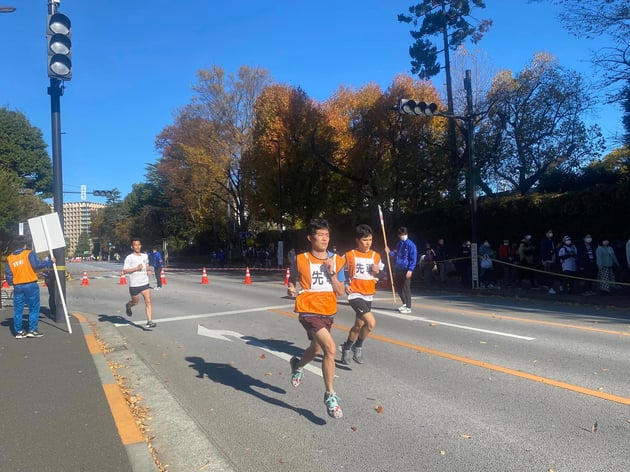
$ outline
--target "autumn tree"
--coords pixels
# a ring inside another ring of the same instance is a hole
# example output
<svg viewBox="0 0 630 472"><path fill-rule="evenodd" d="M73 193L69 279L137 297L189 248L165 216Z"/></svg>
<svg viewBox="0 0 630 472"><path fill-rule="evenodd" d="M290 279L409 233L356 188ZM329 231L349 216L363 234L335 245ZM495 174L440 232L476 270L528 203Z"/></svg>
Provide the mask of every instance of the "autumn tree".
<svg viewBox="0 0 630 472"><path fill-rule="evenodd" d="M587 127L582 119L591 106L589 92L581 76L573 71L562 69L554 58L546 54L537 54L529 66L515 76L509 71L500 72L495 78L493 87L487 97L488 115L479 128L476 139L477 165L480 171L480 185L487 195L506 185L513 190L525 195L542 177L554 169L575 172L600 154L603 149L603 140L598 126Z"/></svg>
<svg viewBox="0 0 630 472"><path fill-rule="evenodd" d="M243 162L244 176L248 183L249 201L253 212L269 223L279 224L281 210L283 222L290 227L298 227L312 218L323 215L330 206L329 202L336 197L337 192L342 190L338 185L334 185L332 172L316 155L315 149L322 145L320 138L323 120L320 105L310 98L303 90L285 85L274 84L265 88L256 101L253 145Z"/></svg>
<svg viewBox="0 0 630 472"><path fill-rule="evenodd" d="M246 231L249 218L247 203L244 197L244 184L241 172L241 159L252 145L253 111L255 100L263 88L270 80L266 71L257 68L241 67L236 75L226 74L222 68L215 66L208 70L200 70L197 74L198 83L193 86L194 94L192 101L178 113L174 124L164 129L157 139L157 148L163 154L157 166L167 185L166 190L172 206L184 215L193 234L216 230L224 232L228 226L226 220L226 207L234 215L236 226Z"/></svg>
<svg viewBox="0 0 630 472"><path fill-rule="evenodd" d="M409 50L412 61L412 73L417 74L422 79L429 79L437 75L444 69L447 97L447 114L454 115L454 104L450 57L450 51L459 48L468 38L476 44L493 23L489 20L481 20L474 26L472 12L473 7L485 8L485 3L481 0L424 0L408 8L410 14L398 14L398 21L412 24L416 29L409 31L414 41ZM448 122L448 131L450 150L450 162L452 171L450 189L454 197L458 195L458 181L459 175L467 160L458 152L455 119L450 118ZM439 54L443 54L444 64L439 61ZM436 36L435 42L429 39Z"/></svg>

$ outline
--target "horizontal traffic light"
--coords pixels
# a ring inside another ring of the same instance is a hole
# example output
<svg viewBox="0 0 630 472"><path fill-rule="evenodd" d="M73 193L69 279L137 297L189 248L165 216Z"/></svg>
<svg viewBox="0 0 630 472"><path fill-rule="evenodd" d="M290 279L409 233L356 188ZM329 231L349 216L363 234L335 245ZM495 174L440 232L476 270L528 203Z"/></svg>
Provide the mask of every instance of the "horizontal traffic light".
<svg viewBox="0 0 630 472"><path fill-rule="evenodd" d="M112 197L113 192L109 190L95 190L92 192L93 196L110 197Z"/></svg>
<svg viewBox="0 0 630 472"><path fill-rule="evenodd" d="M48 20L46 32L47 40L47 71L49 77L64 80L69 80L72 78L71 23L68 17L60 13L55 13L48 16Z"/></svg>
<svg viewBox="0 0 630 472"><path fill-rule="evenodd" d="M437 104L433 103L428 103L421 101L417 101L410 99L401 99L398 106L399 113L404 114L409 114L423 116L432 116L437 112L438 108Z"/></svg>

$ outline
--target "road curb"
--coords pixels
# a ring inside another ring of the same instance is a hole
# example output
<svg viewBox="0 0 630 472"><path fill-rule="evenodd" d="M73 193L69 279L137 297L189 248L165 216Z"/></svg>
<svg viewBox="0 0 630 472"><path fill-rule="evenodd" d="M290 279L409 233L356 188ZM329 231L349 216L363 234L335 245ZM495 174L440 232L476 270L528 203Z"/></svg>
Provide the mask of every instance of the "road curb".
<svg viewBox="0 0 630 472"><path fill-rule="evenodd" d="M134 350L129 347L117 328L112 323L98 322L98 314L84 313L79 316L96 323L95 327L98 336L109 348L106 354L95 355L95 363L98 369L104 369L96 363L102 363L109 374L113 378L107 362L117 365L118 374L127 378L127 385L135 394L143 399L143 404L150 409L150 418L148 422L153 435L150 442L157 453L158 460L163 464L168 464L168 470L174 472L185 472L199 470L207 472L234 472L234 467L227 457L208 439L207 435L195 420L183 408L163 385L153 370ZM127 452L136 472L154 472L158 470L147 446L138 443L127 446ZM144 466L143 462L147 456L151 459L153 468L135 468ZM92 332L87 323L81 323L82 329ZM109 382L109 378L107 374L102 377L104 383Z"/></svg>
<svg viewBox="0 0 630 472"><path fill-rule="evenodd" d="M159 470L146 444L144 437L131 412L128 407L123 395L107 363L105 356L97 342L86 316L78 313L72 315L78 320L87 346L102 383L103 389L122 443L124 446L131 464L133 472L158 472Z"/></svg>

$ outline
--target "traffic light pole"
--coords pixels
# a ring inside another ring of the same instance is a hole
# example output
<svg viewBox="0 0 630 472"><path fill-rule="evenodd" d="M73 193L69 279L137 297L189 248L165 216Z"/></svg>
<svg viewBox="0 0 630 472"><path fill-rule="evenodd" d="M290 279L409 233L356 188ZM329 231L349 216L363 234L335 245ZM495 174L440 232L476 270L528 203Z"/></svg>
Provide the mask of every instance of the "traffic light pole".
<svg viewBox="0 0 630 472"><path fill-rule="evenodd" d="M51 96L51 120L52 142L53 182L53 196L54 210L58 215L62 231L65 235L64 217L63 214L63 187L62 164L61 141L61 127L60 98L63 93L60 80L55 78L50 78L50 86L47 93ZM53 255L56 261L57 270L59 277L60 287L55 291L55 322L65 322L63 310L57 310L56 307L63 307L61 296L65 299L66 293L66 286L65 247L61 247L53 250Z"/></svg>

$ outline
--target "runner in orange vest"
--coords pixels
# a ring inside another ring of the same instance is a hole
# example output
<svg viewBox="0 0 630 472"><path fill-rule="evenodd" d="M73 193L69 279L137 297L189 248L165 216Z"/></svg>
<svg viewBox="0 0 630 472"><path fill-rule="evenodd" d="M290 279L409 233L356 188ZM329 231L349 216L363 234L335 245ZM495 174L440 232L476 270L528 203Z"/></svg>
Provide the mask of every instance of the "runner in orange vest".
<svg viewBox="0 0 630 472"><path fill-rule="evenodd" d="M364 223L355 228L355 240L358 247L346 253L346 270L348 274L345 291L348 295L348 302L354 310L356 315L355 322L349 333L346 342L340 346L342 353L341 363L348 364L351 352L353 353L353 360L359 364L363 363L362 347L364 341L375 327L375 319L371 310L373 297L376 292L377 275L384 267L379 254L371 249L373 238L372 228Z"/></svg>
<svg viewBox="0 0 630 472"><path fill-rule="evenodd" d="M14 251L7 257L6 266L7 283L14 286L13 305L15 339L30 338L37 338L43 336L38 330L40 307L40 290L37 282L38 278L36 271L53 267L53 260L40 260L35 253L27 248L26 239L22 235L14 242ZM28 332L23 331L23 315L25 302L29 307L29 321Z"/></svg>
<svg viewBox="0 0 630 472"><path fill-rule="evenodd" d="M329 415L334 418L341 418L343 414L333 387L335 371L335 358L336 347L331 331L337 309L337 296L344 294L344 281L343 267L346 261L340 256L327 250L330 239L330 228L327 220L313 219L307 227L307 238L311 245L311 251L299 254L296 258L296 268L292 270L287 291L290 297L296 296L294 311L299 314L299 320L304 328L311 343L300 358L294 356L290 361L292 373L291 382L294 387L300 386L303 375L303 368L317 356L321 349L323 353L322 370L325 387L324 401ZM299 283L301 290L297 291L295 283Z"/></svg>

